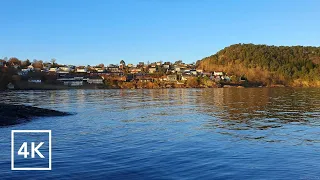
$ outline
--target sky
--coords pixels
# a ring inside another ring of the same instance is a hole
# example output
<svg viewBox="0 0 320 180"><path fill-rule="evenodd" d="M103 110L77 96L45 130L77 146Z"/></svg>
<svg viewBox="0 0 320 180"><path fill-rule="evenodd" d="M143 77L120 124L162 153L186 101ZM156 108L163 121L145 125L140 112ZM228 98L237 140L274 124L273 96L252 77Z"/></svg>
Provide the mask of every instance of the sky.
<svg viewBox="0 0 320 180"><path fill-rule="evenodd" d="M49 61L54 57L59 64L87 65L108 64L118 64L122 58L127 63L166 61L173 62L179 60L190 63L211 55L228 46L239 43L247 43L277 45L297 45L320 46L320 0L314 0L111 0L13 0L7 1L0 1L1 11L0 20L1 24L0 33L0 58L9 57L16 57L23 60L27 59Z"/></svg>

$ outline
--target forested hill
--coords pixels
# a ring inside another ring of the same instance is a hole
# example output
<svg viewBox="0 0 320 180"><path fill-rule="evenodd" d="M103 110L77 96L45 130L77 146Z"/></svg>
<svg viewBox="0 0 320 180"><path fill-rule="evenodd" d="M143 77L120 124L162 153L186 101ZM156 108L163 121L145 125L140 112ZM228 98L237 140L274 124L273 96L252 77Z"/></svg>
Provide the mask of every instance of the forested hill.
<svg viewBox="0 0 320 180"><path fill-rule="evenodd" d="M225 48L214 55L204 58L197 62L197 66L207 71L222 71L239 76L246 76L249 81L263 82L265 85L280 84L284 84L290 86L320 86L320 47L302 46L272 46L248 44L236 44Z"/></svg>

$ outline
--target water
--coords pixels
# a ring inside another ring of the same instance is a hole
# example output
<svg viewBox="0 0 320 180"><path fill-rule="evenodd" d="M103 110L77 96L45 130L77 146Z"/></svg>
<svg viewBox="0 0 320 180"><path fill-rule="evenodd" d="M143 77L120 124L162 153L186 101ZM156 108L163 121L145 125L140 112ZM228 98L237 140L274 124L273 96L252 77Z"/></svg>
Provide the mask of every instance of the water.
<svg viewBox="0 0 320 180"><path fill-rule="evenodd" d="M77 113L72 116L60 117L38 118L30 122L0 129L0 179L320 179L320 89L265 88L245 89L229 88L231 89L171 89L149 90L77 90L55 91L26 91L0 92L0 101L15 104L25 104ZM11 134L12 129L52 129L52 171L10 171L10 151Z"/></svg>

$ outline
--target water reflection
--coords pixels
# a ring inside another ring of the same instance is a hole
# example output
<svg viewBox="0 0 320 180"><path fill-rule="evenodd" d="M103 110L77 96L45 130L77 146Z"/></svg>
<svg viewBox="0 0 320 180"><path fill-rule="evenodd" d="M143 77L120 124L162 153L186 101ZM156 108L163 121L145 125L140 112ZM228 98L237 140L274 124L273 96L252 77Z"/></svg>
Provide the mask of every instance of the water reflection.
<svg viewBox="0 0 320 180"><path fill-rule="evenodd" d="M140 173L138 179L200 179L294 179L303 175L307 177L319 176L320 158L319 154L320 138L319 123L320 107L320 89L303 89L279 88L275 89L261 88L249 89L170 89L108 90L30 91L12 91L0 92L0 101L15 104L28 104L36 106L69 112L76 112L75 116L44 118L38 118L28 123L0 129L0 169L1 179L23 179L26 174L14 173L10 170L10 129L52 129L54 146L53 170L47 173L41 172L28 172L28 176L34 179L41 176L48 179L79 178L79 174L90 179L118 179L128 174ZM136 176L127 176L123 179L132 179Z"/></svg>
<svg viewBox="0 0 320 180"><path fill-rule="evenodd" d="M156 125L150 129L154 128L167 130L173 127L180 126L181 130L197 129L202 131L213 132L240 138L269 141L274 142L285 141L294 139L307 142L317 142L318 138L316 132L311 132L312 128L319 126L320 108L320 89L286 88L247 88L243 89L233 88L222 88L218 89L159 89L121 90L74 90L52 91L13 91L1 92L0 101L15 104L25 104L65 111L76 112L84 119L89 121L95 119L100 119L97 123L102 125L110 120L123 122L125 126L134 123L144 123L144 126Z"/></svg>
<svg viewBox="0 0 320 180"><path fill-rule="evenodd" d="M303 89L283 88L279 89L269 88L262 88L260 89L215 89L205 90L201 92L201 96L198 96L197 103L200 107L196 109L201 113L204 113L210 116L203 124L203 129L211 129L221 133L246 139L263 140L273 142L287 141L288 137L292 143L311 142L319 142L318 133L311 132L312 128L320 126L319 116L320 118L320 89ZM280 129L275 132L276 127Z"/></svg>
<svg viewBox="0 0 320 180"><path fill-rule="evenodd" d="M245 123L250 128L255 128L262 129L274 127L279 127L283 124L295 122L299 124L306 124L319 125L318 117L320 117L320 89L287 89L283 88L279 89L265 88L259 89L214 89L202 91L201 96L199 96L198 103L203 105L199 110L211 116L216 117L225 122L230 127L238 123Z"/></svg>

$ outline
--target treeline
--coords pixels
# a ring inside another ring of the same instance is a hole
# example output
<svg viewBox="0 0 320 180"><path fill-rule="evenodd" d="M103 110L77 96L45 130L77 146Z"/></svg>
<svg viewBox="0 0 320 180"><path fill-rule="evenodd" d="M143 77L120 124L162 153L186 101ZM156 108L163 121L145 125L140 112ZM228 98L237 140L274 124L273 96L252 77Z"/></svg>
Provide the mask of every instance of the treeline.
<svg viewBox="0 0 320 180"><path fill-rule="evenodd" d="M272 46L248 44L236 44L225 48L214 55L204 58L197 62L197 66L207 71L223 71L240 76L245 76L250 81L261 82L266 85L281 84L291 86L320 86L320 47L302 46Z"/></svg>
<svg viewBox="0 0 320 180"><path fill-rule="evenodd" d="M17 69L22 69L26 68L30 65L31 65L35 68L37 68L42 69L44 65L49 64L52 66L50 67L56 67L59 65L56 63L56 59L54 58L51 59L50 63L48 62L44 62L43 60L39 60L35 59L31 61L29 59L23 60L21 60L15 57L8 58L6 57L2 59L0 57L0 62L2 65L6 65L8 67L13 67L17 66L19 68Z"/></svg>

